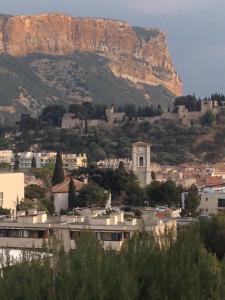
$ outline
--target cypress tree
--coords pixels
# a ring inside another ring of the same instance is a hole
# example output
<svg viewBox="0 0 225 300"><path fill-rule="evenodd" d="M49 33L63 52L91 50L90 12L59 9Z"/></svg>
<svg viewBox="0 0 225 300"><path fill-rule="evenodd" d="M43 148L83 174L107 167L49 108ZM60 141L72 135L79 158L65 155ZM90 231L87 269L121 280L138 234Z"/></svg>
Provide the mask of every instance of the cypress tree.
<svg viewBox="0 0 225 300"><path fill-rule="evenodd" d="M14 171L18 171L19 169L19 158L16 152L15 156L14 169Z"/></svg>
<svg viewBox="0 0 225 300"><path fill-rule="evenodd" d="M71 209L75 208L76 204L76 189L73 179L73 177L70 177L69 187L68 194L68 208Z"/></svg>
<svg viewBox="0 0 225 300"><path fill-rule="evenodd" d="M35 159L34 154L32 158L31 168L37 168L36 161L36 157Z"/></svg>
<svg viewBox="0 0 225 300"><path fill-rule="evenodd" d="M60 152L58 152L56 156L56 159L54 171L52 179L52 185L55 185L60 183L64 181L64 173L62 157Z"/></svg>

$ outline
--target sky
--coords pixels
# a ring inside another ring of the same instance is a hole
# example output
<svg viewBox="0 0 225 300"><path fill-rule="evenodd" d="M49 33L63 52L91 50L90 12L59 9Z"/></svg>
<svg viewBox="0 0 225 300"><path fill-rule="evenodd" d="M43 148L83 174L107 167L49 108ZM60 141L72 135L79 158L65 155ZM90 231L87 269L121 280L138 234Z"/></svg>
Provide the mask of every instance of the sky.
<svg viewBox="0 0 225 300"><path fill-rule="evenodd" d="M108 17L127 21L132 25L150 27L158 27L166 33L170 52L176 69L182 78L184 86L184 94L195 94L200 97L208 96L214 92L225 93L225 0L0 0L0 13L5 13L14 15L21 14L35 14L43 12L61 12L69 14L75 17L85 16L100 17Z"/></svg>

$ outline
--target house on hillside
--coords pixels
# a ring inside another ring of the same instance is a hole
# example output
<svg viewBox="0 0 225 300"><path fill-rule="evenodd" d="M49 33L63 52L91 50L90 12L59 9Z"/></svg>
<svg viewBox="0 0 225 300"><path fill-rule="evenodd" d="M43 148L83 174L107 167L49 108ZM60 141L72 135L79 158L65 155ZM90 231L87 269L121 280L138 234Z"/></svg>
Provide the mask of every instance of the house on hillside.
<svg viewBox="0 0 225 300"><path fill-rule="evenodd" d="M62 118L61 127L61 128L68 129L81 129L82 127L82 120L78 119L80 118L75 117L75 115L70 113L65 113Z"/></svg>
<svg viewBox="0 0 225 300"><path fill-rule="evenodd" d="M62 210L67 210L68 208L68 193L69 189L70 177L66 177L64 181L63 182L52 187L52 192L55 210L55 212L59 213ZM76 193L79 194L79 192L84 185L87 184L87 180L83 181L73 179L76 190Z"/></svg>
<svg viewBox="0 0 225 300"><path fill-rule="evenodd" d="M206 100L202 100L200 106L200 110L192 111L191 111L184 105L177 105L177 115L180 122L184 125L189 125L199 122L200 118L208 111L210 111L215 114L217 114L219 111L218 102L213 100L212 101Z"/></svg>
<svg viewBox="0 0 225 300"><path fill-rule="evenodd" d="M113 105L107 108L106 109L106 118L108 123L113 123L117 122L119 123L124 121L126 117L126 114L123 112L115 112L115 109Z"/></svg>

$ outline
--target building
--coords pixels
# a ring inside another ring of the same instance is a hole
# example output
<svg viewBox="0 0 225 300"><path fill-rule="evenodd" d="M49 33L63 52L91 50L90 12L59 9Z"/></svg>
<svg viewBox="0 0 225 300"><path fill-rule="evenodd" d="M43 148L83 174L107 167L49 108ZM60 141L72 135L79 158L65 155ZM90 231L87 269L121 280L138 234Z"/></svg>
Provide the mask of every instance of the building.
<svg viewBox="0 0 225 300"><path fill-rule="evenodd" d="M81 120L78 118L73 114L69 113L65 113L62 118L61 124L61 128L68 129L80 129L82 126L82 120Z"/></svg>
<svg viewBox="0 0 225 300"><path fill-rule="evenodd" d="M33 152L21 152L16 154L19 161L19 168L22 169L30 169L32 165L33 156L35 159L36 167L39 168L41 168L47 164L55 162L56 154L55 152L43 152L39 153Z"/></svg>
<svg viewBox="0 0 225 300"><path fill-rule="evenodd" d="M45 166L47 164L55 164L56 156L56 152L42 152L38 153L34 152L22 152L17 154L17 155L19 162L19 168L22 169L30 169L32 165L32 161L33 157L35 158L36 166L37 168L41 168ZM82 153L84 154L62 154L62 158L65 171L66 170L74 170L74 169L87 166L87 158L86 153Z"/></svg>
<svg viewBox="0 0 225 300"><path fill-rule="evenodd" d="M124 166L127 171L130 171L132 168L132 161L128 158L121 158L117 159L109 158L110 159L101 160L97 162L98 167L101 168L105 168L118 169L120 162L123 162Z"/></svg>
<svg viewBox="0 0 225 300"><path fill-rule="evenodd" d="M82 153L84 154L62 154L63 165L65 170L73 170L78 168L87 167L87 158L86 153Z"/></svg>
<svg viewBox="0 0 225 300"><path fill-rule="evenodd" d="M107 108L106 109L106 118L108 123L124 122L123 121L125 120L126 116L127 115L123 112L115 112L115 109L113 105Z"/></svg>
<svg viewBox="0 0 225 300"><path fill-rule="evenodd" d="M119 211L108 215L106 215L99 211L94 211L87 209L79 211L81 216L61 216L48 218L45 212L41 212L34 210L29 210L27 214L24 211L18 212L16 218L8 218L4 217L0 218L0 248L29 249L42 249L44 240L50 249L54 246L54 242L55 238L61 240L65 250L68 251L76 248L75 239L78 236L84 231L91 231L95 235L96 239L100 241L105 249L114 249L119 251L124 241L131 238L134 233L140 233L144 230L146 232L152 232L160 237L164 233L166 229L172 228L176 228L176 221L172 219L165 219L164 221L150 215L145 215L145 220L138 219L134 216L127 218L124 213Z"/></svg>
<svg viewBox="0 0 225 300"><path fill-rule="evenodd" d="M200 119L207 111L211 111L212 113L217 114L219 111L218 102L216 101L202 100L200 104L200 110L198 111L189 111L189 109L184 105L177 105L177 113L179 121L184 125L188 125L188 126L195 123L198 123Z"/></svg>
<svg viewBox="0 0 225 300"><path fill-rule="evenodd" d="M138 142L133 144L132 145L132 169L133 171L137 176L141 187L145 187L151 183L151 173L150 152L150 144L149 144L142 142Z"/></svg>
<svg viewBox="0 0 225 300"><path fill-rule="evenodd" d="M0 207L7 209L9 209L13 212L14 211L15 213L17 203L24 200L24 174L22 173L0 173Z"/></svg>
<svg viewBox="0 0 225 300"><path fill-rule="evenodd" d="M52 192L55 210L55 212L59 212L62 210L67 210L68 208L68 195L70 178L68 176L63 182L52 187ZM79 180L74 179L74 184L76 189L76 193L78 194L81 188L86 184L87 184L87 181L83 182Z"/></svg>
<svg viewBox="0 0 225 300"><path fill-rule="evenodd" d="M219 186L217 187L206 187L201 190L200 191L200 200L199 211L205 214L217 214L217 213L225 210L225 186Z"/></svg>
<svg viewBox="0 0 225 300"><path fill-rule="evenodd" d="M0 163L6 163L11 165L11 167L14 163L14 154L12 150L3 150L1 151L0 152Z"/></svg>

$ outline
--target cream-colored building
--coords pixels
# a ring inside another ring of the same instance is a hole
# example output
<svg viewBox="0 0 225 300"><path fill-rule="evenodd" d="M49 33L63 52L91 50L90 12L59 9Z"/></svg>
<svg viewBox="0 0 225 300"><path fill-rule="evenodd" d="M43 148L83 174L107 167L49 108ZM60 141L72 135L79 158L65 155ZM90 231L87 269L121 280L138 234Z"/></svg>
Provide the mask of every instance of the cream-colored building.
<svg viewBox="0 0 225 300"><path fill-rule="evenodd" d="M24 198L24 174L22 173L0 173L0 206L3 208L10 209L11 211L16 210L17 201L18 202L22 201Z"/></svg>
<svg viewBox="0 0 225 300"><path fill-rule="evenodd" d="M78 168L87 167L87 158L86 153L81 153L83 154L62 154L62 158L65 171L66 170L73 170Z"/></svg>
<svg viewBox="0 0 225 300"><path fill-rule="evenodd" d="M12 150L1 150L0 153L0 163L7 163L11 165L13 165L14 161L14 154Z"/></svg>
<svg viewBox="0 0 225 300"><path fill-rule="evenodd" d="M224 186L222 187L211 187L205 188L199 193L200 195L200 200L199 211L205 214L217 214L217 213L225 210L225 188Z"/></svg>
<svg viewBox="0 0 225 300"><path fill-rule="evenodd" d="M141 187L145 187L151 183L151 173L150 152L150 144L149 144L142 142L139 142L132 144L132 170L137 176Z"/></svg>
<svg viewBox="0 0 225 300"><path fill-rule="evenodd" d="M99 214L93 211L86 212L79 216L68 216L50 217L48 220L46 213L32 210L27 213L23 212L18 212L17 217L10 219L0 219L0 248L27 248L25 249L43 248L43 241L45 241L51 249L51 242L55 237L60 240L61 240L66 251L76 248L75 239L82 232L87 230L93 232L97 240L101 242L104 248L111 248L119 251L124 241L132 237L133 234L145 230L145 232L152 232L160 236L164 233L165 229L174 228L176 227L176 221L172 219L164 221L160 220L153 220L143 223L143 221L134 217L126 218L123 212L118 212L108 215Z"/></svg>

